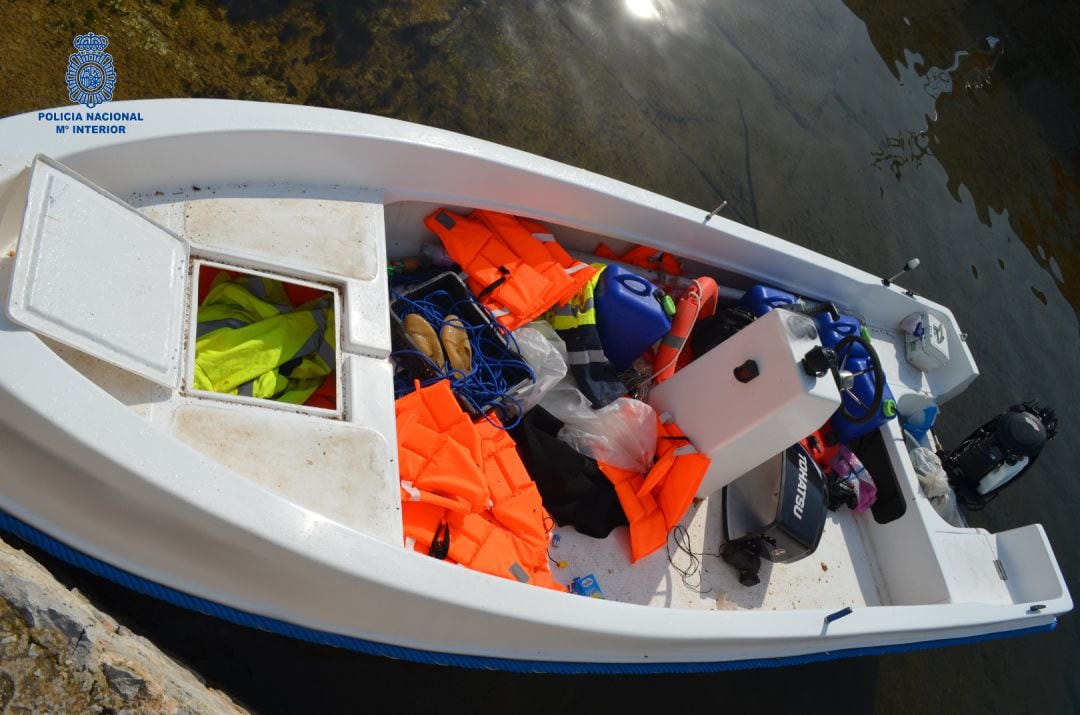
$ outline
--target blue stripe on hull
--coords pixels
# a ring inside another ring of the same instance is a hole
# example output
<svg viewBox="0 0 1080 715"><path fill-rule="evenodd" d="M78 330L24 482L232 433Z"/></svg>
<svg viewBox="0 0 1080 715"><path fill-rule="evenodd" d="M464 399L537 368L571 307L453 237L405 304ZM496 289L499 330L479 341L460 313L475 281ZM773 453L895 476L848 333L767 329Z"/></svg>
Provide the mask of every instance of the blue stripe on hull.
<svg viewBox="0 0 1080 715"><path fill-rule="evenodd" d="M916 643L843 649L803 655L705 663L585 663L522 660L432 652L391 645L320 631L249 613L179 591L134 575L76 550L18 519L0 510L0 530L8 532L65 562L137 592L177 606L250 628L266 631L315 644L332 646L368 654L428 664L522 673L571 674L650 674L705 673L800 665L845 658L907 652L981 642L1049 631L1056 627L1056 619L1044 625L982 635L924 641Z"/></svg>

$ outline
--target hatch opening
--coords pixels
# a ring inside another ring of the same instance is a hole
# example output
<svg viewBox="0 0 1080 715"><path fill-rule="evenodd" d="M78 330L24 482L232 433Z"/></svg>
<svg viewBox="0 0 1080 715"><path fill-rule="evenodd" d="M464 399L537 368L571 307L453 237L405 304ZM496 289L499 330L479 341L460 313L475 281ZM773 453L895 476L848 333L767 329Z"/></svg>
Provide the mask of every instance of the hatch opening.
<svg viewBox="0 0 1080 715"><path fill-rule="evenodd" d="M187 336L188 343L184 391L195 396L332 417L342 417L339 338L340 292L336 287L195 258L192 262L193 286Z"/></svg>

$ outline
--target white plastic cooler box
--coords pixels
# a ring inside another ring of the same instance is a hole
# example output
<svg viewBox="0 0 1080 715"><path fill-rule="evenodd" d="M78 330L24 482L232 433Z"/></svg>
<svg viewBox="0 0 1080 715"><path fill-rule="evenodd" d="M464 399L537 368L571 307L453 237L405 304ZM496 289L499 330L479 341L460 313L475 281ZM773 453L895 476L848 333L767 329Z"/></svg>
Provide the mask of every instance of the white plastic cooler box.
<svg viewBox="0 0 1080 715"><path fill-rule="evenodd" d="M806 354L822 344L812 318L782 309L774 309L701 356L651 391L647 400L659 413L669 412L694 445L713 460L696 496L704 498L779 454L821 427L840 406L841 398L832 373L819 377L808 374L801 363ZM753 363L754 375L739 374L746 364Z"/></svg>
<svg viewBox="0 0 1080 715"><path fill-rule="evenodd" d="M909 363L923 371L927 371L942 367L949 362L948 333L943 323L930 313L916 313L907 317L901 324L905 331L906 358Z"/></svg>

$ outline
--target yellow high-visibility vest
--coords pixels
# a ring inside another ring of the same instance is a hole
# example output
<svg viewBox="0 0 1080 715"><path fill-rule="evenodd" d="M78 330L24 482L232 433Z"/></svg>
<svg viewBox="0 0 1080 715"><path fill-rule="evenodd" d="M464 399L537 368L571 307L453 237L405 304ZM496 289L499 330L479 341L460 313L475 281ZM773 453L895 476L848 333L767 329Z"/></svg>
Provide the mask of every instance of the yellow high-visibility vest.
<svg viewBox="0 0 1080 715"><path fill-rule="evenodd" d="M224 273L217 276L213 287L198 310L195 348L194 389L302 404L334 370L336 341L333 306L329 295L293 308L279 281L248 275L230 279Z"/></svg>
<svg viewBox="0 0 1080 715"><path fill-rule="evenodd" d="M627 393L627 389L605 354L597 327L597 313L594 302L595 289L605 268L605 264L594 264L595 273L569 301L555 307L544 316L566 344L568 367L580 391L590 400L593 409L599 409Z"/></svg>

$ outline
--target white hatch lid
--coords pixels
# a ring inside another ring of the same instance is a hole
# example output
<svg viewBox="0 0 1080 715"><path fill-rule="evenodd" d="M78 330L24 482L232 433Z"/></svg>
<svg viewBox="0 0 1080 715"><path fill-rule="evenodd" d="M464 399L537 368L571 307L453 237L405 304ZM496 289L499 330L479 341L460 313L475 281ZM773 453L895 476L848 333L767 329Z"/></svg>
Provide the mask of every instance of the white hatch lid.
<svg viewBox="0 0 1080 715"><path fill-rule="evenodd" d="M181 356L189 247L186 241L140 214L136 209L52 159L39 155L33 163L15 262L8 308L11 319L27 328L174 389L181 385Z"/></svg>

